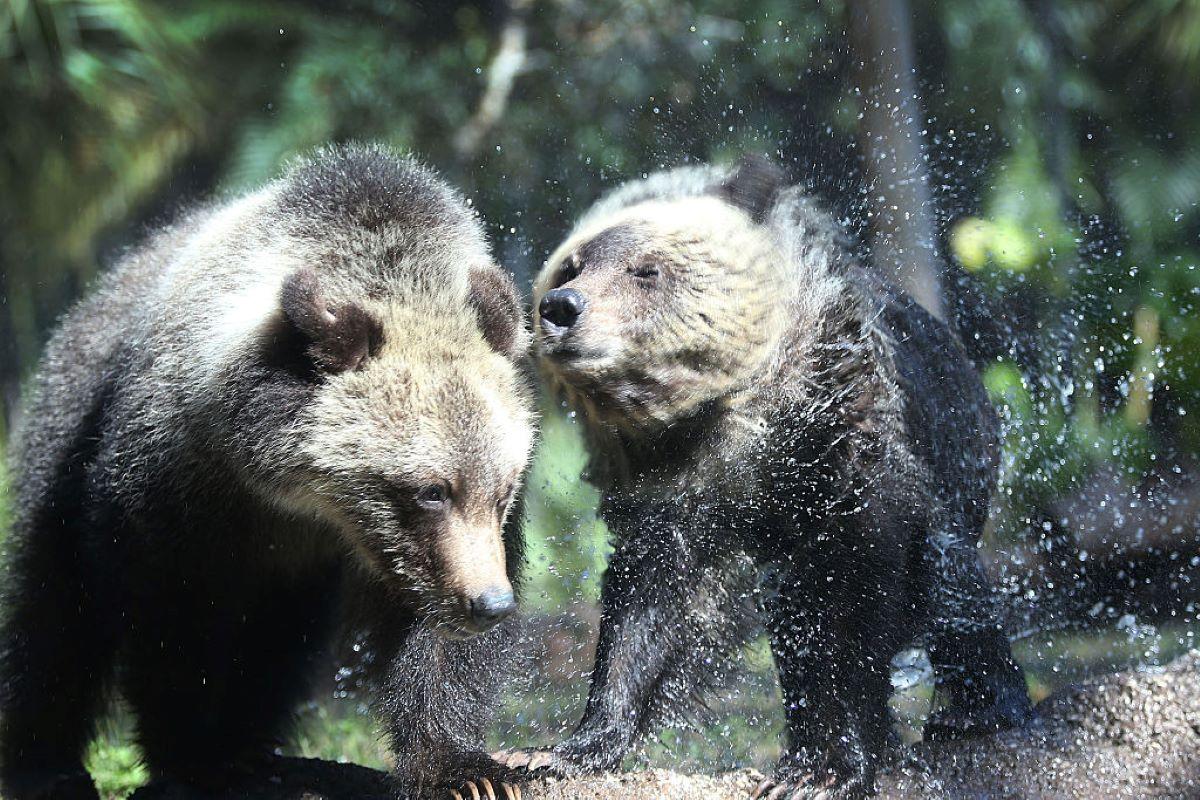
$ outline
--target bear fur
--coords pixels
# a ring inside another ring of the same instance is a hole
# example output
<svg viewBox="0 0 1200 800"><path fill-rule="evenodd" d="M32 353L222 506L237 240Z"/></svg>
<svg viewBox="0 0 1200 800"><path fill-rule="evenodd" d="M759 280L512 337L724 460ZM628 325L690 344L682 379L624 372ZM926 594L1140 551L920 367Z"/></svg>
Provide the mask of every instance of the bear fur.
<svg viewBox="0 0 1200 800"><path fill-rule="evenodd" d="M428 169L382 148L351 145L320 151L259 191L193 212L126 257L61 323L34 378L12 449L15 520L6 561L0 660L0 788L6 798L97 796L80 760L111 690L118 691L134 714L137 738L153 777L193 784L220 784L232 768L271 754L340 624L367 624L381 719L396 752L397 791L409 798L497 773L480 745L515 636L514 620L491 627L509 612L522 547L512 507L535 435L531 393L520 363L528 338L514 282L493 261L477 214Z"/></svg>
<svg viewBox="0 0 1200 800"><path fill-rule="evenodd" d="M683 167L628 184L598 203L550 258L535 283L535 332L542 369L582 419L590 456L589 477L601 487L601 513L613 536L614 551L603 582L601 628L587 708L574 734L551 750L503 754L511 767L571 774L615 769L639 738L701 697L721 663L761 618L766 625L783 692L789 741L774 774L755 793L772 798L857 798L873 792L875 766L894 738L888 715L891 658L914 641L929 651L941 701L926 734L966 735L1025 723L1031 713L1021 669L1011 656L998 605L976 552L998 470L997 418L957 337L912 300L859 263L832 219L765 161L751 159L734 168Z"/></svg>

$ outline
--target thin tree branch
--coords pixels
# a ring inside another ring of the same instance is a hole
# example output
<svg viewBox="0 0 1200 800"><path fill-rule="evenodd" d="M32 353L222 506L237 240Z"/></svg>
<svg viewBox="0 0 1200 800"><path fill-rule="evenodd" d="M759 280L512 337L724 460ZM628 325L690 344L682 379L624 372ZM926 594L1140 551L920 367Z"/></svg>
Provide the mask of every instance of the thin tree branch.
<svg viewBox="0 0 1200 800"><path fill-rule="evenodd" d="M526 13L532 0L511 0L508 7L508 14L500 33L498 49L487 70L487 82L478 108L473 116L455 136L454 145L459 158L464 161L477 154L485 136L494 128L504 113L517 76L525 66L527 35Z"/></svg>

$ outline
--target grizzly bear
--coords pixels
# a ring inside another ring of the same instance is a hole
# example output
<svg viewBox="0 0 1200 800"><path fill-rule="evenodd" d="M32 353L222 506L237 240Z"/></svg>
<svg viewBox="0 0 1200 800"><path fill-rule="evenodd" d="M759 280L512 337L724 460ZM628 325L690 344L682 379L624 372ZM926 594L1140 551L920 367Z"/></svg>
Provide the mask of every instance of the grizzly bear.
<svg viewBox="0 0 1200 800"><path fill-rule="evenodd" d="M894 736L889 722L890 659L907 644L921 642L928 650L942 702L925 729L929 735L966 735L1025 723L1031 713L1021 669L1012 657L997 605L976 551L997 472L997 419L973 367L952 332L857 258L833 221L767 162L751 158L733 170L695 167L667 171L623 187L596 205L546 263L535 285L535 333L542 369L581 418L589 452L588 476L601 487L601 511L615 545L604 580L598 649L584 716L572 736L550 750L498 754L511 767L568 774L615 769L640 737L704 693L722 656L742 642L755 614L765 623L783 692L788 739L775 772L754 794L771 798L852 798L872 793L877 763Z"/></svg>
<svg viewBox="0 0 1200 800"><path fill-rule="evenodd" d="M322 150L258 192L193 212L129 255L67 316L49 343L12 444L15 521L9 543L0 654L0 780L5 798L97 796L80 760L110 689L118 691L134 715L138 742L153 777L194 785L214 785L272 753L346 609L365 609L380 712L396 754L397 790L405 797L424 797L503 776L482 749L482 735L513 641L514 580L522 552L512 508L535 436L531 396L520 362L529 337L510 275L494 264L478 216L428 168L376 146L345 146Z"/></svg>

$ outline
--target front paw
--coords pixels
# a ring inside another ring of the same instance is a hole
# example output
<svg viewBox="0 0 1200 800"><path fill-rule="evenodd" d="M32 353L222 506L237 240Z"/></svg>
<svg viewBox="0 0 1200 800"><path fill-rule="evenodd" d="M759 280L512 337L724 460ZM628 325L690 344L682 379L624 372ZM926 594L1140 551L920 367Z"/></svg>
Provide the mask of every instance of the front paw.
<svg viewBox="0 0 1200 800"><path fill-rule="evenodd" d="M533 777L551 776L558 777L570 777L580 774L581 770L553 749L524 748L522 749L500 751L492 754L492 758L507 768L519 773Z"/></svg>
<svg viewBox="0 0 1200 800"><path fill-rule="evenodd" d="M1027 705L1003 705L997 704L981 709L954 707L943 708L931 715L924 727L923 734L926 741L933 742L954 741L991 735L1006 730L1036 726L1039 718Z"/></svg>
<svg viewBox="0 0 1200 800"><path fill-rule="evenodd" d="M448 799L453 800L503 800L522 800L522 792L519 784L514 782L502 781L493 782L486 777L481 777L463 782L458 788L448 788ZM496 792L499 786L499 794Z"/></svg>
<svg viewBox="0 0 1200 800"><path fill-rule="evenodd" d="M481 754L460 762L449 778L442 783L444 790L440 796L446 800L522 800L521 784L526 776L493 757Z"/></svg>
<svg viewBox="0 0 1200 800"><path fill-rule="evenodd" d="M760 782L751 795L752 800L862 800L874 794L874 781L868 771L839 772L828 766L817 766L794 756L785 756L780 762L772 776Z"/></svg>

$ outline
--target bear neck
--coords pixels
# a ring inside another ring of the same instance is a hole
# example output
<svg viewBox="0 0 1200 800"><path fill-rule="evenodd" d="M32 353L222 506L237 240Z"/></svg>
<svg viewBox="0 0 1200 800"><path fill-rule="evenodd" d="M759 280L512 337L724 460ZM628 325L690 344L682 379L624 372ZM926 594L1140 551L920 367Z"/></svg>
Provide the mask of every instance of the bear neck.
<svg viewBox="0 0 1200 800"><path fill-rule="evenodd" d="M743 387L697 406L687 414L668 421L629 427L584 417L585 439L589 456L587 475L589 481L603 488L616 488L638 484L670 484L685 475L703 482L703 473L713 470L714 454L742 454L767 430L758 413L757 390L753 387Z"/></svg>

